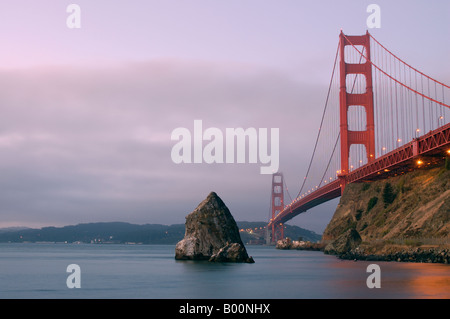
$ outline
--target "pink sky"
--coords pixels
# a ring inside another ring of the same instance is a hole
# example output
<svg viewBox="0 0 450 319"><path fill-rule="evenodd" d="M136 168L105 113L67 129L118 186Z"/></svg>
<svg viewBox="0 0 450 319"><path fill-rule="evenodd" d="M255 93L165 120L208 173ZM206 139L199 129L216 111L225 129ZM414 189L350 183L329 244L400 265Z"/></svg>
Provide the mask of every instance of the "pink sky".
<svg viewBox="0 0 450 319"><path fill-rule="evenodd" d="M206 165L177 166L170 161L170 132L177 127L192 127L194 119L202 119L205 127L280 127L280 161L290 190L296 194L303 178L315 140L341 28L348 34L365 34L368 1L264 1L256 0L198 1L73 1L81 6L82 29L69 29L66 25L68 1L33 1L17 0L0 2L0 107L2 111L0 130L0 171L2 175L0 201L0 227L22 225L29 226L62 225L86 222L118 220L139 223L184 223L184 217L212 190L216 191L230 208L236 220L260 221L268 218L270 176L259 175L259 165ZM369 30L377 39L413 66L445 83L450 83L450 62L449 23L450 4L444 1L377 1L382 10L382 28ZM318 231L322 231L337 205L335 201L297 218L291 222Z"/></svg>

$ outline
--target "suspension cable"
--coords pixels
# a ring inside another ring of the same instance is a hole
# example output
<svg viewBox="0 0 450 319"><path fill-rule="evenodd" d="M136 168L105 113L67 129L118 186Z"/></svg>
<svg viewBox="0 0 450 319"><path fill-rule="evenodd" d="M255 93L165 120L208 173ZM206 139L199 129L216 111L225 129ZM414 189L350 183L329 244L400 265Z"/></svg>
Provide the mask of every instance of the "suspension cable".
<svg viewBox="0 0 450 319"><path fill-rule="evenodd" d="M450 105L448 105L442 102L438 101L419 92L414 89L413 89L399 81L390 75L388 74L375 64L366 57L363 53L359 51L351 41L344 35L343 35L345 38L360 55L364 56L369 63L385 75L389 77L390 79L406 88L423 97L429 100L439 104L447 107L450 108ZM418 72L421 74L423 73Z"/></svg>
<svg viewBox="0 0 450 319"><path fill-rule="evenodd" d="M430 77L422 72L413 67L405 62L385 47L378 41L369 33L368 33L371 38L379 45L390 54L396 58L398 60L413 70L420 74L437 83L448 88L450 88L450 86L447 85Z"/></svg>
<svg viewBox="0 0 450 319"><path fill-rule="evenodd" d="M334 75L336 68L339 51L340 44L338 44L338 49L337 47L334 63L333 69L326 99L324 109L322 116L318 134L316 140L312 156L308 166L307 172L299 192L296 197L299 197L302 192L304 187L312 165L315 154L317 147L320 135L321 135L322 127L327 108L331 89Z"/></svg>

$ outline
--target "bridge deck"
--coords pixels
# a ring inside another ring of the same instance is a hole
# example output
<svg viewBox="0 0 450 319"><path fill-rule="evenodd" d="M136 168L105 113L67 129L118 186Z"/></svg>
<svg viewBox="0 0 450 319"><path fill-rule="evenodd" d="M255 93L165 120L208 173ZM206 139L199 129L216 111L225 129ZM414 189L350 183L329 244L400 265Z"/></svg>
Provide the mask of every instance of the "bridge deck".
<svg viewBox="0 0 450 319"><path fill-rule="evenodd" d="M269 228L273 224L284 223L294 217L316 206L340 196L343 182L348 183L373 181L379 179L384 179L411 171L427 165L434 165L442 162L450 150L450 123L445 125L400 147L353 171L344 177L334 181L301 198L295 200L284 208L273 220L269 222ZM417 163L418 158L422 160L422 164Z"/></svg>

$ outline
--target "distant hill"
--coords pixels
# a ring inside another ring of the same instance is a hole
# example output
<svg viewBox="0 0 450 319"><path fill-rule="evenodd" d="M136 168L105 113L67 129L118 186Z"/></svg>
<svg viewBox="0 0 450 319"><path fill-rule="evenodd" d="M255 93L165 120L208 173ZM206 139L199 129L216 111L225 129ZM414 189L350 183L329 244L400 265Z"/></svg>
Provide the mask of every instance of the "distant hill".
<svg viewBox="0 0 450 319"><path fill-rule="evenodd" d="M145 224L141 225L122 222L99 222L97 223L89 223L60 227L44 227L40 229L23 228L15 229L0 229L0 242L63 242L72 243L76 242L89 243L114 243L119 244L128 243L151 244L175 244L184 237L185 231L185 224L166 225L156 224ZM243 242L259 244L263 243L265 232L261 229L267 224L263 222L237 222ZM319 241L321 236L315 233L296 226L286 225L285 235L293 239L297 239L302 236L304 240Z"/></svg>
<svg viewBox="0 0 450 319"><path fill-rule="evenodd" d="M75 242L92 243L131 243L154 244L170 244L175 243L184 236L184 224L172 225L171 226L155 224L149 224L139 225L122 222L101 222L97 223L90 223L59 227L46 227L39 229L27 229L0 233L0 242L66 242L71 243Z"/></svg>
<svg viewBox="0 0 450 319"><path fill-rule="evenodd" d="M12 227L0 228L0 233L11 232L23 230L28 229L32 229L27 227L23 227L17 226L19 227Z"/></svg>

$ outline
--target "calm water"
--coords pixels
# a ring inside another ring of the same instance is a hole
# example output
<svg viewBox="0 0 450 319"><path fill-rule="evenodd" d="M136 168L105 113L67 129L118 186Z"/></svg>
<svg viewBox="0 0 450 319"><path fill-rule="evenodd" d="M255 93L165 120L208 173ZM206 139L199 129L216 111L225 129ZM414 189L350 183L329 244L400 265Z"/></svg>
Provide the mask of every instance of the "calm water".
<svg viewBox="0 0 450 319"><path fill-rule="evenodd" d="M204 262L174 261L174 245L107 245L43 244L0 244L0 298L192 298L216 298L220 299L235 298L377 298L450 298L450 265L385 262L376 262L381 268L381 288L369 289L366 284L368 262L343 261L319 252L277 250L273 247L255 246L247 246L248 253L255 258L255 264L219 264ZM66 271L68 264L78 264L81 269L81 289L68 289L65 281L69 275Z"/></svg>

